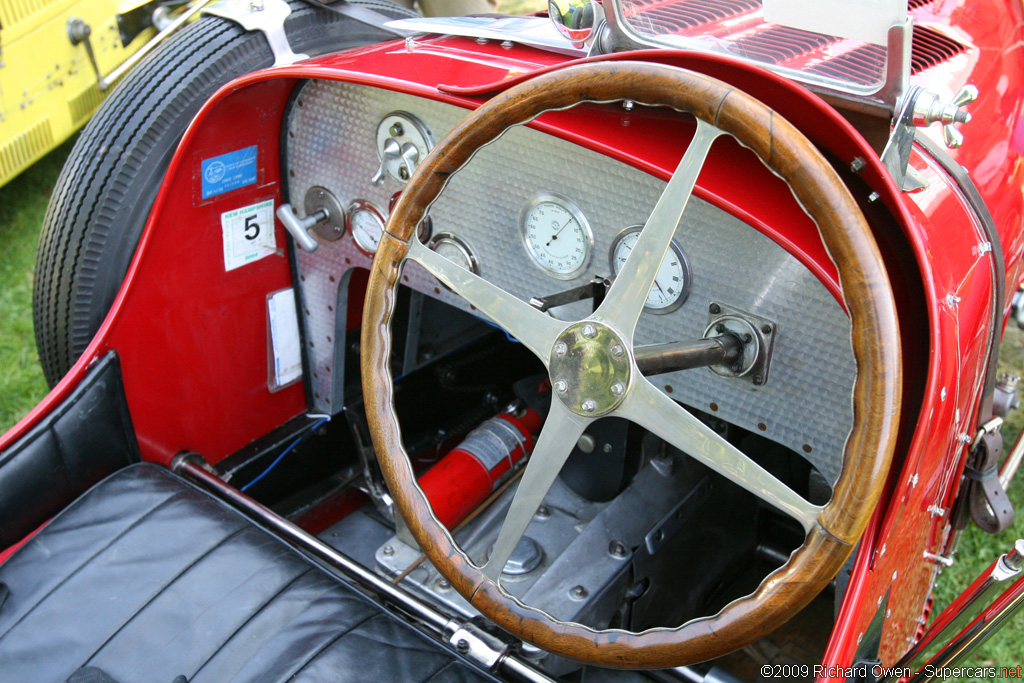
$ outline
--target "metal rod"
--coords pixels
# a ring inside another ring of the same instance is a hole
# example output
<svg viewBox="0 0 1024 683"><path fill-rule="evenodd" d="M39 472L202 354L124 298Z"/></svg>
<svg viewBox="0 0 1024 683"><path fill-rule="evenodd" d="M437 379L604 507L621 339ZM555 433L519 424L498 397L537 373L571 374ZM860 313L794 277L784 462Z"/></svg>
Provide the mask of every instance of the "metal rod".
<svg viewBox="0 0 1024 683"><path fill-rule="evenodd" d="M932 680L936 665L948 666L966 656L991 635L997 627L994 622L1002 623L1006 615L1002 613L1007 609L1007 594L1024 594L1024 581L1015 580L1022 576L1021 568L1024 563L1024 540L1018 540L1008 553L1000 557L943 611L917 644L906 653L883 681L893 681L914 673L919 673L913 680ZM1014 611L1020 600L1009 599ZM980 641L976 637L980 632L988 633Z"/></svg>
<svg viewBox="0 0 1024 683"><path fill-rule="evenodd" d="M106 76L100 76L97 70L98 80L97 84L100 91L105 91L120 79L126 72L132 68L148 55L151 51L174 33L213 0L199 0L196 4L182 14L155 35L141 48Z"/></svg>
<svg viewBox="0 0 1024 683"><path fill-rule="evenodd" d="M971 628L965 629L962 635L952 642L915 676L910 679L911 683L928 683L949 678L953 668L974 652L1019 611L1024 602L1024 578L1018 580L994 603L986 609ZM994 670L991 678L999 677L999 673Z"/></svg>
<svg viewBox="0 0 1024 683"><path fill-rule="evenodd" d="M719 337L702 339L688 342L675 342L636 347L635 352L635 359L642 374L646 376L694 368L733 362L738 358L742 350L742 344L737 337L731 334L724 334Z"/></svg>
<svg viewBox="0 0 1024 683"><path fill-rule="evenodd" d="M230 505L258 525L270 531L321 565L351 582L358 589L429 629L443 642L449 633L458 628L457 622L430 605L408 594L345 555L226 483L210 471L209 465L198 455L188 454L176 457L170 468L216 498ZM554 683L554 681L528 663L508 653L499 662L497 667L513 679L530 683Z"/></svg>
<svg viewBox="0 0 1024 683"><path fill-rule="evenodd" d="M1012 480L1024 457L1024 430L1018 436L1004 462L999 472L999 481L1002 487L1003 491L1007 491Z"/></svg>

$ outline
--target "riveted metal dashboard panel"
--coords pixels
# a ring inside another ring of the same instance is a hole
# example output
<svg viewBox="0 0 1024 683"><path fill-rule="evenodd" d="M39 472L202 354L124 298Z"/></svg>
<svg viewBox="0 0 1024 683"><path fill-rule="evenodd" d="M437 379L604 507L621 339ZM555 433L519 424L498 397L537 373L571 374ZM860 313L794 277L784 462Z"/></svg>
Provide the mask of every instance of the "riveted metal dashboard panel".
<svg viewBox="0 0 1024 683"><path fill-rule="evenodd" d="M841 454L853 422L852 389L856 371L850 340L850 319L811 272L768 237L707 202L692 198L675 237L692 265L693 285L686 303L668 315L644 314L635 341L640 344L701 338L710 302L720 302L776 322L778 328L769 382L764 386L723 378L704 368L656 376L651 379L675 399L785 445L807 458L832 483L841 469ZM434 232L452 232L468 243L478 257L482 277L524 299L555 293L611 273L607 256L616 235L625 227L645 222L666 182L600 154L526 127L515 127L483 149L455 176L431 209ZM438 140L467 113L457 107L405 94L345 83L312 80L303 86L285 123L287 196L302 197L310 186L326 186L345 204L359 197L385 207L400 188L391 178L378 188L369 182L379 164L375 147L376 125L392 110L408 111L420 119ZM333 379L339 289L353 267L369 268L370 261L347 236L335 242L322 241L314 254L299 252L297 264L305 312L304 321L316 408L330 413L342 408ZM593 257L584 273L571 281L553 279L532 264L522 242L517 219L524 204L541 192L568 196L588 218L594 233ZM467 311L470 307L412 261L406 264L402 283ZM589 301L556 309L559 318L578 319L589 313Z"/></svg>

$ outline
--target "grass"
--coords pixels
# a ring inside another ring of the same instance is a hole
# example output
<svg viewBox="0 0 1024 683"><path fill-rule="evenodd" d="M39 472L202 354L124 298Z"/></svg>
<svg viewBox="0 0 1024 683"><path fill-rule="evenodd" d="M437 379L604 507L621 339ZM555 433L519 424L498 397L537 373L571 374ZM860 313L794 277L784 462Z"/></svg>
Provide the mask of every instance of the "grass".
<svg viewBox="0 0 1024 683"><path fill-rule="evenodd" d="M32 326L31 296L37 239L48 200L63 162L73 143L68 142L0 189L0 340L0 433L4 432L31 409L48 391L38 360ZM1019 483L1009 491L1019 515L1013 527L996 536L990 536L971 526L963 536L954 566L944 571L936 586L935 615L1016 539L1024 537L1024 491ZM1014 666L1022 662L1021 654L1024 637L1024 614L1020 614L964 665L972 666ZM1002 370L1024 376L1024 334L1011 324L1006 336L1000 358ZM1010 416L1003 431L1006 447L1011 445L1024 424L1024 413L1017 411ZM538 0L508 0L503 9L509 6Z"/></svg>
<svg viewBox="0 0 1024 683"><path fill-rule="evenodd" d="M0 189L0 310L0 434L28 412L48 391L38 358L32 324L32 291L37 241L46 207L55 182L73 141L69 141L55 150Z"/></svg>

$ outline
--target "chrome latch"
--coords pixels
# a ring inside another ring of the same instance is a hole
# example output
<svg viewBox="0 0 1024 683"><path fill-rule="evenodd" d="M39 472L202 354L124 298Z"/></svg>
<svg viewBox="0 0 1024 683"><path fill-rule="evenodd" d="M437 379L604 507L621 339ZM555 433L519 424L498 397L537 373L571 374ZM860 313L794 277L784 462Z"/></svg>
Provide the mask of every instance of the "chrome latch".
<svg viewBox="0 0 1024 683"><path fill-rule="evenodd" d="M925 127L937 122L943 124L943 138L948 147L957 149L965 140L956 125L970 121L970 115L964 107L978 97L978 89L972 85L965 85L950 102L943 102L938 94L916 86L912 87L903 99L894 123L893 131L882 153L881 159L900 188L905 191L912 191L924 187L924 181L908 166L916 128Z"/></svg>
<svg viewBox="0 0 1024 683"><path fill-rule="evenodd" d="M956 124L970 122L971 116L966 110L964 106L976 100L979 94L978 89L973 85L964 85L949 103L943 102L938 95L930 91L919 89L914 97L913 106L913 124L917 127L926 127L937 122L941 123L943 127L943 139L948 148L957 148L962 144L964 139Z"/></svg>

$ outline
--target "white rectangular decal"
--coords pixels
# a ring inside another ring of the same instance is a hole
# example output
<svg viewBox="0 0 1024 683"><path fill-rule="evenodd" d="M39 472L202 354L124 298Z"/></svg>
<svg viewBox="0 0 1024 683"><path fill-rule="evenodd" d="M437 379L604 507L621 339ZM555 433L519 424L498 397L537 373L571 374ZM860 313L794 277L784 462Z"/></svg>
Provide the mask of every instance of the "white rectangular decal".
<svg viewBox="0 0 1024 683"><path fill-rule="evenodd" d="M764 20L782 25L823 34L853 39L885 46L887 42L888 30L892 25L906 21L908 0L817 0L810 2L803 0L763 0Z"/></svg>
<svg viewBox="0 0 1024 683"><path fill-rule="evenodd" d="M273 293L267 297L268 317L271 341L271 353L273 368L271 390L285 386L298 379L302 373L302 366L300 348L300 340L294 291L290 288Z"/></svg>
<svg viewBox="0 0 1024 683"><path fill-rule="evenodd" d="M230 211L221 214L225 270L230 271L275 253L276 249L274 214L274 201L270 199L260 203Z"/></svg>

